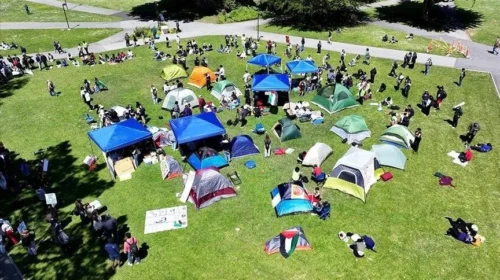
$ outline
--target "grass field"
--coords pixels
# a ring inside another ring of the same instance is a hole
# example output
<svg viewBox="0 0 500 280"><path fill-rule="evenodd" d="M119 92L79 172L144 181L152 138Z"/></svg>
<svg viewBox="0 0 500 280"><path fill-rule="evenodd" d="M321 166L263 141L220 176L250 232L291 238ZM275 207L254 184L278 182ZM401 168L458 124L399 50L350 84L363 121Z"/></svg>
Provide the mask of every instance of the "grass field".
<svg viewBox="0 0 500 280"><path fill-rule="evenodd" d="M468 31L469 34L473 40L473 41L493 46L495 39L500 36L500 31L498 27L500 23L500 17L498 13L500 9L500 1L492 0L488 0L476 1L474 5L471 4L475 1L460 0L455 0L455 4L459 7L466 9L470 9L479 12L483 15L483 19L482 23L479 27L470 29Z"/></svg>
<svg viewBox="0 0 500 280"><path fill-rule="evenodd" d="M425 52L430 41L431 40L423 37L414 36L414 40L405 40L406 33L399 31L367 24L356 27L343 28L340 34L333 32L332 37L332 41L336 42L349 43L368 46L409 51ZM262 26L260 30L269 32L322 40L327 40L328 36L328 32L304 31L299 30L288 27L283 27L267 24ZM389 36L389 40L393 35L399 41L394 44L382 41L382 37L386 34ZM431 53L439 55L446 55L445 51L441 52L435 48Z"/></svg>
<svg viewBox="0 0 500 280"><path fill-rule="evenodd" d="M121 31L121 29L80 29L64 30L50 29L48 30L36 30L37 36L34 38L32 30L2 30L2 40L6 42L14 42L18 45L18 49L10 50L0 50L0 55L6 55L21 54L20 49L21 46L26 47L28 53L43 52L53 52L53 42L58 39L64 49L75 47L84 40L91 45L93 42L97 42ZM90 51L92 48L90 45Z"/></svg>
<svg viewBox="0 0 500 280"><path fill-rule="evenodd" d="M181 178L162 182L159 165L140 166L130 181L112 182L101 158L97 172L90 173L81 164L85 156L97 151L97 147L90 145L86 134L89 129L82 116L88 112L79 95L79 88L83 79L99 78L110 87L109 91L94 95L94 102L106 106L134 104L137 100L144 104L154 126L164 126L169 114L152 104L148 87L153 84L160 88L164 81L159 76L161 69L170 62L153 62L151 51L142 47L134 49L138 58L118 65L56 69L36 73L33 77L17 79L0 88L0 140L21 158L34 159L33 150L48 148L47 156L50 160L50 175L54 182L52 189L57 194L62 218L69 213L76 197L88 202L98 197L123 227L149 246L148 255L140 265L132 267L124 266L115 273L110 272L101 241L91 235L86 227L79 225L77 216L65 229L79 247L70 257L62 257L59 250L48 241L40 242L47 230L41 205L30 190L24 190L16 203L9 197L0 197L0 214L17 224L22 219L37 232L39 243L39 255L35 261L26 257L26 251L20 246L14 248L10 253L29 279L106 279L114 275L115 279L438 279L496 279L500 277L498 252L500 251L497 176L499 151L495 149L487 154L474 153L474 159L466 168L453 164L447 154L450 150L462 151L463 145L459 138L470 122L479 121L482 128L475 141L489 141L496 147L500 134L496 128L500 112L494 87L487 74L468 72L461 89L452 84L458 77L460 71L434 66L429 77L421 75L422 65L402 72L411 76L413 85L408 100L391 89L393 79L387 77L391 61L373 58L371 66L358 66L366 71L375 65L379 71L374 88L384 81L388 86L386 93L375 93L375 101L391 96L399 106L419 103L421 93L427 89L434 93L436 85L444 85L448 95L440 111L432 111L428 118L417 112L409 128L413 131L419 126L424 132L419 154L404 150L408 158L406 171L388 169L394 174L394 180L385 183L380 181L371 188L366 203L342 193L326 189L322 191L323 198L332 204L332 216L326 222L308 214L277 218L271 206L269 191L276 185L290 179L298 152L309 149L315 142L325 142L333 148L334 153L321 166L327 173L349 147L328 129L343 116L357 114L364 116L373 135L363 143L367 150L375 143L389 121L388 115L367 104L327 116L324 124L317 126L307 123L299 123L303 137L282 144L271 134L273 147L295 148L295 154L264 159L262 155L233 160L231 166L220 170L224 174L237 169L243 181L236 198L227 199L199 211L188 205L189 225L187 229L143 235L146 210L182 205L174 195L182 190ZM313 247L312 251L298 251L287 260L278 255L268 256L262 251L264 242L286 228L301 225ZM461 217L478 224L481 233L488 239L480 248L474 249L443 235L449 226L443 216ZM341 230L371 235L377 243L377 253L368 252L364 259L356 260L336 235ZM246 62L229 55L211 52L207 57L212 68L224 64L228 78L241 87ZM257 121L251 116L246 127L227 127L228 135L251 134L259 148L263 150L263 136L252 135L251 130ZM451 107L463 100L466 104L458 128L453 130L444 120L452 116ZM441 188L433 175L437 170L455 178L457 189ZM46 79L51 79L62 95L51 98L44 87ZM262 121L268 129L284 115L281 111L276 115L265 116ZM196 38L198 43L220 44L222 37ZM234 111L224 111L218 115L223 123L234 118ZM247 159L255 159L258 168L247 170L243 165ZM193 89L197 93L213 101L206 89ZM310 48L303 56L310 54L317 60L322 59ZM168 147L167 152L179 159L179 154ZM171 54L174 49L166 50L162 44L159 49ZM303 100L310 100L315 93L309 93ZM194 58L190 56L187 64L192 67ZM278 45L278 53L283 53L284 45ZM254 66L248 66L250 71L260 70ZM292 99L299 100L296 93L291 93ZM311 171L307 168L301 168L306 175ZM316 186L308 183L308 190Z"/></svg>
<svg viewBox="0 0 500 280"><path fill-rule="evenodd" d="M56 7L19 0L3 0L0 4L0 22L65 22L65 17L62 7ZM85 22L94 21L98 22L113 21L120 21L119 17L99 15L88 13L69 10L66 11L69 22ZM28 4L31 14L27 15L24 8L24 4Z"/></svg>

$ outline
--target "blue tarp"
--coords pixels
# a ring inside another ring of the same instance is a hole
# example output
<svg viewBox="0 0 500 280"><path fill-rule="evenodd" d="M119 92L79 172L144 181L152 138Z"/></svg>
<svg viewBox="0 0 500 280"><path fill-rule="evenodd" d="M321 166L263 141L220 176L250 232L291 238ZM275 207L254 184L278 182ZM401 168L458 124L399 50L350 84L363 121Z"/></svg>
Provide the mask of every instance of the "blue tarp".
<svg viewBox="0 0 500 280"><path fill-rule="evenodd" d="M129 146L147 139L152 139L152 133L140 123L134 119L129 119L122 122L96 130L91 131L87 134L99 148L104 152L109 152Z"/></svg>
<svg viewBox="0 0 500 280"><path fill-rule="evenodd" d="M296 60L288 62L287 61L286 65L290 73L294 74L313 73L318 71L318 67L311 61L307 60Z"/></svg>
<svg viewBox="0 0 500 280"><path fill-rule="evenodd" d="M266 54L260 54L248 60L247 63L250 64L258 65L264 67L269 67L276 64L280 64L281 62L281 58L277 56Z"/></svg>
<svg viewBox="0 0 500 280"><path fill-rule="evenodd" d="M240 135L233 138L231 144L231 157L234 158L242 157L247 155L258 154L259 150L255 145L251 137L247 135Z"/></svg>
<svg viewBox="0 0 500 280"><path fill-rule="evenodd" d="M211 112L206 113L174 119L169 121L172 130L175 136L176 140L178 144L182 144L207 138L215 136L219 136L225 134L225 129L218 119L215 113Z"/></svg>
<svg viewBox="0 0 500 280"><path fill-rule="evenodd" d="M263 74L261 75L254 75L252 82L252 91L290 91L290 85L288 75L284 74L271 74L267 75Z"/></svg>

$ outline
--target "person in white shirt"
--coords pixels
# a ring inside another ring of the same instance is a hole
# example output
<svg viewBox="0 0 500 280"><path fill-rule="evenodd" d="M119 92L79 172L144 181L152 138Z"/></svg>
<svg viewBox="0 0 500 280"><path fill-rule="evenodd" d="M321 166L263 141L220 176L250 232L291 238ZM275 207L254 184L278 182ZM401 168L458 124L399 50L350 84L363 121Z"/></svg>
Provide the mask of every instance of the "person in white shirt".
<svg viewBox="0 0 500 280"><path fill-rule="evenodd" d="M176 43L179 48L180 42L180 37L178 34L176 37Z"/></svg>
<svg viewBox="0 0 500 280"><path fill-rule="evenodd" d="M222 79L224 77L225 79L225 70L223 66L224 65L220 65L219 71L218 73L220 78Z"/></svg>
<svg viewBox="0 0 500 280"><path fill-rule="evenodd" d="M306 59L306 60L310 61L314 60L313 59L310 54Z"/></svg>
<svg viewBox="0 0 500 280"><path fill-rule="evenodd" d="M130 50L128 50L127 55L128 58L133 58L134 56L133 52Z"/></svg>
<svg viewBox="0 0 500 280"><path fill-rule="evenodd" d="M251 76L248 71L245 71L245 74L243 76L243 80L245 84L246 87L249 83L251 79Z"/></svg>

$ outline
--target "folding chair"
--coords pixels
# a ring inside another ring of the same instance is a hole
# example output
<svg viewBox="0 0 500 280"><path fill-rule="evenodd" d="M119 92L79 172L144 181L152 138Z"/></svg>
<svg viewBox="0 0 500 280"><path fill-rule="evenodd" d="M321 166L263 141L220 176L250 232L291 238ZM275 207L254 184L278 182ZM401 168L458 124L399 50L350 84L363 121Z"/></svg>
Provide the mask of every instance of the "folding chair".
<svg viewBox="0 0 500 280"><path fill-rule="evenodd" d="M237 172L237 171L232 172L234 173L227 173L227 176L231 181L234 185L238 185L242 183L242 182Z"/></svg>

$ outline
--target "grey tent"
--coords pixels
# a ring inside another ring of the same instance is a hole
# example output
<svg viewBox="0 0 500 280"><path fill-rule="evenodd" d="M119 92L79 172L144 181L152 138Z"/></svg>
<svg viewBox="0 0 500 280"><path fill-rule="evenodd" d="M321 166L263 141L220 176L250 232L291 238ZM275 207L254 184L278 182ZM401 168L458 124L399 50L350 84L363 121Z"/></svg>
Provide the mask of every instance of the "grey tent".
<svg viewBox="0 0 500 280"><path fill-rule="evenodd" d="M188 175L185 184L184 190L181 196L181 201L186 202L189 198L193 203L197 210L208 206L224 198L229 198L237 195L233 187L233 185L228 179L218 172L218 170L213 168L208 168L206 169L201 169L195 172L191 171Z"/></svg>

